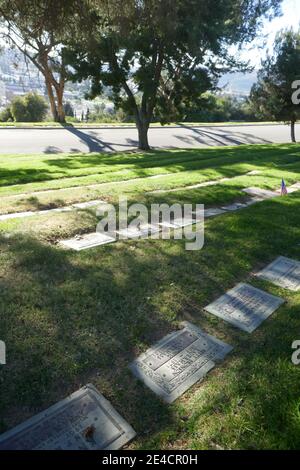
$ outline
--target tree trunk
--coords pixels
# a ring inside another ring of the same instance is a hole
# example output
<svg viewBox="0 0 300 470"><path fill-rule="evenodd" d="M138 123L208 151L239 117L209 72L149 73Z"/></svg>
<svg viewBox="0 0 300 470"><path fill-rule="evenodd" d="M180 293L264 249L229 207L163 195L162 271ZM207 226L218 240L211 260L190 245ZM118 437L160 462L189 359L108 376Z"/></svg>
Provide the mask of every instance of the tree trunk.
<svg viewBox="0 0 300 470"><path fill-rule="evenodd" d="M44 70L44 75L47 91L48 96L50 104L51 114L52 112L54 122L65 123L65 112L63 104L63 97L65 82L62 78L59 83L55 81L50 71L44 67L45 71Z"/></svg>
<svg viewBox="0 0 300 470"><path fill-rule="evenodd" d="M295 121L291 121L291 139L293 143L296 143L295 130Z"/></svg>
<svg viewBox="0 0 300 470"><path fill-rule="evenodd" d="M138 132L138 136L139 142L138 147L139 149L148 151L150 148L148 141L148 135L149 123L147 120L143 119L137 119L137 123L136 121Z"/></svg>
<svg viewBox="0 0 300 470"><path fill-rule="evenodd" d="M59 88L59 89L56 90L57 102L57 122L61 123L65 123L65 112L63 102L63 100L64 84L61 84Z"/></svg>
<svg viewBox="0 0 300 470"><path fill-rule="evenodd" d="M45 77L47 92L50 104L50 107L54 122L58 122L58 115L57 108L53 91L52 86L50 82L47 78L46 75Z"/></svg>

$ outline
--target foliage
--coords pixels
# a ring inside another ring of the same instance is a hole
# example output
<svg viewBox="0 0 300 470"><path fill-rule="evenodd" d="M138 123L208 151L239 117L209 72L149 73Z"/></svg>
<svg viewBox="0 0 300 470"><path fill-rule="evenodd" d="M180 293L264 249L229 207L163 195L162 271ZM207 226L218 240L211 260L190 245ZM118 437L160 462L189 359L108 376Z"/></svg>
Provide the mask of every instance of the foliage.
<svg viewBox="0 0 300 470"><path fill-rule="evenodd" d="M296 32L290 31L283 31L277 35L274 45L274 56L268 56L266 60L262 62L262 67L258 74L258 82L253 86L250 96L250 100L254 111L259 118L290 122L291 126L292 140L295 141L294 128L294 124L300 117L300 106L293 104L292 99L292 83L296 80L300 80L300 31Z"/></svg>
<svg viewBox="0 0 300 470"><path fill-rule="evenodd" d="M121 107L127 114L135 116L139 134L139 148L148 149L147 131L154 113L162 124L182 118L190 108L201 101L201 95L209 89L213 89L220 74L228 69L241 68L245 66L229 54L229 45L250 41L255 37L262 17L276 15L282 0L226 0L150 0L139 2L131 0L111 0L108 4L105 0L83 1L85 13L81 19L80 34L69 43L65 55L66 59L72 67L71 72L73 80L92 79L91 96L101 95L103 85L111 87L116 108Z"/></svg>
<svg viewBox="0 0 300 470"><path fill-rule="evenodd" d="M11 46L16 48L28 59L34 64L44 77L53 117L55 121L61 122L65 121L63 102L63 96L66 79L65 63L61 51L61 44L66 39L67 31L69 32L73 23L74 13L73 8L74 4L74 0L32 0L28 1L18 0L0 0L0 4L1 34Z"/></svg>
<svg viewBox="0 0 300 470"><path fill-rule="evenodd" d="M202 98L202 102L200 108L194 106L193 108L187 111L184 121L191 122L217 122L240 121L253 121L257 120L249 104L247 99L240 99L230 96L217 96L207 92Z"/></svg>
<svg viewBox="0 0 300 470"><path fill-rule="evenodd" d="M7 106L6 108L1 111L0 116L0 122L8 122L13 121L13 115L12 117L10 106Z"/></svg>
<svg viewBox="0 0 300 470"><path fill-rule="evenodd" d="M89 122L107 123L118 122L134 122L134 116L131 116L125 112L122 108L118 109L113 108L107 108L103 102L99 104L97 104L93 107L93 111L89 112Z"/></svg>
<svg viewBox="0 0 300 470"><path fill-rule="evenodd" d="M70 102L66 102L64 105L65 116L72 117L74 117L74 109L71 103Z"/></svg>
<svg viewBox="0 0 300 470"><path fill-rule="evenodd" d="M300 449L299 408L300 368L291 363L292 345L300 330L299 292L291 292L255 278L251 274L281 254L299 260L300 215L300 192L274 200L261 202L243 210L207 220L205 230L206 243L202 250L192 252L185 250L185 240L131 240L79 252L61 249L55 241L94 230L98 219L91 211L46 214L0 222L0 274L1 278L0 301L1 336L8 343L13 364L0 368L0 433L24 421L24 409L28 418L67 396L88 379L107 397L138 433L130 448L177 450L182 449ZM299 145L250 145L199 149L134 153L130 152L68 155L20 155L0 156L1 190L19 197L1 197L1 204L10 204L10 211L23 210L23 204L31 204L31 210L69 204L71 197L74 202L117 196L126 190L131 201L198 203L218 206L242 196L241 188L252 185L279 189L281 176L290 184L300 178ZM198 384L169 406L132 376L127 367L138 355L166 334L178 329L181 320L187 320L234 347L233 352ZM239 282L248 282L274 295L284 298L287 302L252 334L248 335L211 315L205 314L203 308ZM145 191L168 188L170 175L165 174L163 178L148 178L154 169L177 172L176 188L190 184L196 171L200 181L233 176L255 169L261 172L216 185L159 195L146 195ZM86 187L84 197L77 179L86 175L91 166L95 166L93 174L111 181L110 185L103 185L96 190ZM37 192L36 178L40 179L40 189L45 189L54 172L60 172L62 185L68 180L69 191ZM140 178L123 185L118 183L120 165ZM12 184L12 178L19 178L19 183Z"/></svg>
<svg viewBox="0 0 300 470"><path fill-rule="evenodd" d="M18 122L39 122L44 120L46 116L48 110L48 106L44 98L40 96L35 93L29 93L21 97L15 97L12 101L10 108L11 114L14 120Z"/></svg>

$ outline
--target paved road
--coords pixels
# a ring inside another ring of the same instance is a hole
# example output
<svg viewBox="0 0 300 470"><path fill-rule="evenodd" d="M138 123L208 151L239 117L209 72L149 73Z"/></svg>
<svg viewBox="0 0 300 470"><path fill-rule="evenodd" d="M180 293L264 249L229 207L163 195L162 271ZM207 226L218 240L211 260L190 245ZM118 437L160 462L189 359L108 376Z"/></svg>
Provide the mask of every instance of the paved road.
<svg viewBox="0 0 300 470"><path fill-rule="evenodd" d="M58 129L0 129L0 153L4 154L13 153L38 153L53 154L63 152L92 152L128 150L137 147L137 131L133 128L80 129L72 128L60 128ZM178 127L153 128L149 129L149 141L151 146L163 148L187 148L213 146L248 144L281 143L290 142L290 134L289 127L285 125L249 125L245 126L195 127L191 128L187 125ZM300 125L297 125L297 132L300 139Z"/></svg>

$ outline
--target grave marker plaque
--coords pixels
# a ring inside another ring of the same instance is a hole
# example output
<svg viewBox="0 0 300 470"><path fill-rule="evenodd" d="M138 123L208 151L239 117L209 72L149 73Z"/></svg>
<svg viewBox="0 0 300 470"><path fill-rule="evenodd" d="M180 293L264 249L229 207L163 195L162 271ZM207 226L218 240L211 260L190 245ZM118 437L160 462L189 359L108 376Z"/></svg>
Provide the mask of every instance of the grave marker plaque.
<svg viewBox="0 0 300 470"><path fill-rule="evenodd" d="M225 211L236 211L241 209L247 207L247 205L242 203L233 203L226 206L224 206L221 208Z"/></svg>
<svg viewBox="0 0 300 470"><path fill-rule="evenodd" d="M133 228L128 227L128 228L117 231L118 235L122 236L119 238L137 238L150 237L152 233L153 234L160 232L160 228L157 226L149 224L146 224L136 228L132 227Z"/></svg>
<svg viewBox="0 0 300 470"><path fill-rule="evenodd" d="M292 193L300 190L300 182L298 182L296 183L291 186L286 189L288 189L288 193Z"/></svg>
<svg viewBox="0 0 300 470"><path fill-rule="evenodd" d="M96 206L100 205L105 204L105 202L101 200L91 200L93 201L89 201L80 203L76 203L72 205L73 208L80 209L85 209Z"/></svg>
<svg viewBox="0 0 300 470"><path fill-rule="evenodd" d="M140 379L153 391L167 402L171 403L193 385L204 377L208 371L212 369L218 361L221 361L232 349L232 347L212 336L205 334L202 330L187 322L183 322L184 329L169 334L134 361L130 367L134 374Z"/></svg>
<svg viewBox="0 0 300 470"><path fill-rule="evenodd" d="M51 209L44 210L41 210L37 212L33 213L33 215L43 215L57 213L61 213L72 212L73 209L72 206L68 206L64 207L60 207Z"/></svg>
<svg viewBox="0 0 300 470"><path fill-rule="evenodd" d="M251 333L282 304L284 300L247 284L241 283L206 307L205 310L217 316L239 328L247 332Z"/></svg>
<svg viewBox="0 0 300 470"><path fill-rule="evenodd" d="M262 199L257 196L252 196L250 199L245 202L245 204L247 207L252 205L263 201L263 199Z"/></svg>
<svg viewBox="0 0 300 470"><path fill-rule="evenodd" d="M54 209L47 209L41 210L34 212L35 211L30 211L15 213L6 214L0 215L0 221L10 220L16 218L22 218L34 216L39 215L43 215L55 213L59 213L70 212L75 209L85 209L99 205L103 204L104 202L100 200L95 200L81 203L76 203L69 206L53 208Z"/></svg>
<svg viewBox="0 0 300 470"><path fill-rule="evenodd" d="M204 213L204 217L207 218L212 217L223 214L226 212L222 209L218 208L208 208L210 209L205 209Z"/></svg>
<svg viewBox="0 0 300 470"><path fill-rule="evenodd" d="M115 450L119 449L134 437L135 433L131 426L116 412L112 406L90 383L89 384L62 401L0 436L0 450Z"/></svg>
<svg viewBox="0 0 300 470"><path fill-rule="evenodd" d="M182 218L177 218L171 221L163 221L158 225L161 225L163 227L176 229L179 228L183 228L187 226L192 225L197 223L197 221L191 217L184 217Z"/></svg>
<svg viewBox="0 0 300 470"><path fill-rule="evenodd" d="M269 281L278 286L288 289L292 291L298 291L300 288L300 262L295 260L280 256L273 262L268 266L260 272L256 274L256 276L265 280Z"/></svg>
<svg viewBox="0 0 300 470"><path fill-rule="evenodd" d="M23 212L6 214L0 215L0 221L4 221L16 218L21 218L30 217L35 215L38 213L31 211L26 211L28 212Z"/></svg>
<svg viewBox="0 0 300 470"><path fill-rule="evenodd" d="M96 233L81 235L83 236L77 236L71 239L61 241L60 244L65 247L70 248L74 250L79 251L91 248L110 243L116 241L116 239L108 235L98 232L94 232Z"/></svg>
<svg viewBox="0 0 300 470"><path fill-rule="evenodd" d="M263 200L266 199L275 198L273 197L278 197L280 194L273 191L264 189L257 187L252 187L248 188L242 189L244 190L242 191L252 196L256 196Z"/></svg>
<svg viewBox="0 0 300 470"><path fill-rule="evenodd" d="M197 221L191 217L184 217L182 218L174 219L174 221L173 221L176 226L177 227L181 228L186 227L191 225L196 224Z"/></svg>

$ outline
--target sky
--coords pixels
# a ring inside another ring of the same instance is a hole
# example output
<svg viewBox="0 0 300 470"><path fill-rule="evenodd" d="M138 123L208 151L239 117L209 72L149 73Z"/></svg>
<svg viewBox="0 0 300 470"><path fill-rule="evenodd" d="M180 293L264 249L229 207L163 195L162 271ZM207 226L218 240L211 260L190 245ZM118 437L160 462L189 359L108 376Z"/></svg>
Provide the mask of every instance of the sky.
<svg viewBox="0 0 300 470"><path fill-rule="evenodd" d="M276 34L283 29L288 29L292 28L297 31L300 27L300 0L284 0L282 3L282 16L276 18L270 22L270 21L265 20L261 33L263 37L256 40L250 45L242 48L241 52L238 52L236 47L233 47L231 52L235 57L239 56L239 58L245 61L250 61L250 65L254 68L253 72L226 74L219 80L219 86L226 91L235 94L248 95L254 82L257 80L257 71L261 65L261 60L265 58L268 51L271 53Z"/></svg>
<svg viewBox="0 0 300 470"><path fill-rule="evenodd" d="M262 44L262 40L255 41L253 45L242 52L241 57L251 61L251 64L257 68L259 67L262 58L264 58L268 49L272 52L272 46L277 32L282 29L293 28L297 31L300 26L300 0L284 0L282 4L282 16L277 18L270 22L266 20L262 32L265 37L266 43L262 49L258 47L258 43Z"/></svg>
<svg viewBox="0 0 300 470"><path fill-rule="evenodd" d="M277 32L283 29L292 28L296 30L300 29L300 0L283 0L282 5L282 16L275 18L272 22L265 20L264 25L261 32L264 38L257 38L252 44L247 46L243 46L242 50L238 52L236 47L233 47L231 52L235 57L238 56L245 61L250 61L250 65L256 70L252 73L241 74L239 73L231 75L226 74L220 81L220 86L224 86L227 85L226 88L233 92L239 93L241 91L246 94L249 93L251 86L256 80L256 72L260 67L261 60L265 58L267 51L272 52L272 46Z"/></svg>

